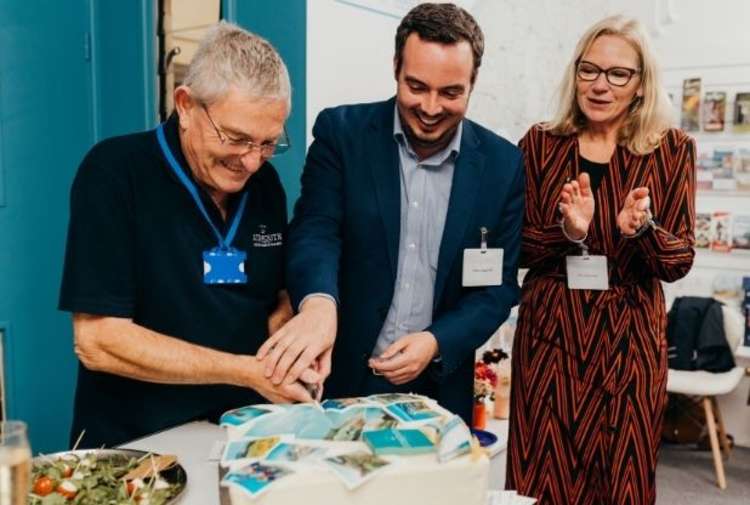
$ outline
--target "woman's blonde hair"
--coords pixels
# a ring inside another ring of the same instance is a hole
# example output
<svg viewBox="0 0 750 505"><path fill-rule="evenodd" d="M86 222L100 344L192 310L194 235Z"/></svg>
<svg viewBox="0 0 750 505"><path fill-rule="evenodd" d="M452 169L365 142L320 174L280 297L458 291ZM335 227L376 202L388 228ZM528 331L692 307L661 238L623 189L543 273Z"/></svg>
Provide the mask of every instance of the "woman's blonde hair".
<svg viewBox="0 0 750 505"><path fill-rule="evenodd" d="M597 38L604 35L612 35L620 37L630 44L636 51L639 57L641 86L643 91L642 97L636 97L628 110L626 119L618 133L618 143L627 147L631 152L641 155L649 153L655 149L670 126L671 120L671 107L661 82L660 72L647 35L638 20L617 15L605 18L590 28L578 42L573 57L567 67L558 91L559 98L557 110L552 120L543 127L556 135L569 135L586 129L587 119L578 105L576 89L576 76L578 63Z"/></svg>

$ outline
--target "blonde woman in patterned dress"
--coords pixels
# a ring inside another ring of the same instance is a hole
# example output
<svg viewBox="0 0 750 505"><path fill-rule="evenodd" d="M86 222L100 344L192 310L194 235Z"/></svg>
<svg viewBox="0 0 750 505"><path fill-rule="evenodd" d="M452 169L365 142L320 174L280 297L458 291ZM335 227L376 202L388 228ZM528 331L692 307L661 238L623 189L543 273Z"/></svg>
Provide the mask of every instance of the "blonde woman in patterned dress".
<svg viewBox="0 0 750 505"><path fill-rule="evenodd" d="M641 25L636 20L610 16L593 26L580 40L563 80L558 114L551 122L533 126L521 141L527 177L526 204L521 266L530 268L523 285L518 328L514 344L507 487L538 499L540 505L605 504L645 505L655 503L655 471L666 392L667 367L665 302L660 282L678 280L689 271L694 257L695 142L681 131L669 127L667 98L659 79L657 66ZM603 266L585 273L609 284L607 289L569 289L566 257L582 256L584 249Z"/></svg>

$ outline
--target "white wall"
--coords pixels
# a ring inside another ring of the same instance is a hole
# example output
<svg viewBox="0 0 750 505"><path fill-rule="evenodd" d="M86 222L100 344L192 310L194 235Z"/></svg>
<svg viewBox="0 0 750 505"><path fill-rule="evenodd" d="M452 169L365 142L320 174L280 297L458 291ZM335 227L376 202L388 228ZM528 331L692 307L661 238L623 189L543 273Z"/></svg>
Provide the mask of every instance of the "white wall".
<svg viewBox="0 0 750 505"><path fill-rule="evenodd" d="M750 0L532 0L477 0L467 3L482 27L486 40L485 55L468 116L515 142L532 124L548 118L552 107L553 94L577 40L587 27L604 16L619 13L639 17L648 28L664 71L665 83L675 97L681 97L681 82L685 77L703 76L705 87L726 88L732 98L736 88L750 91ZM307 101L308 134L319 111L328 106L385 99L395 93L392 63L395 31L402 13L416 2L409 0L351 0L347 3L334 0L308 0ZM750 275L750 260L734 255L721 257L700 251L694 270L684 281L667 287L668 296L690 293L710 296L712 281L718 272L737 276ZM746 407L750 378L745 378L735 394L720 400L728 430L740 445L750 446L750 407ZM698 210L725 210L750 213L750 202L747 196L722 197L701 195L698 200ZM696 134L700 148L723 142L748 142L743 138Z"/></svg>
<svg viewBox="0 0 750 505"><path fill-rule="evenodd" d="M548 0L529 2L522 0L477 0L470 3L472 12L480 22L486 38L485 56L469 111L470 117L516 141L532 123L544 119L554 90L577 39L587 26L604 15L622 12L638 16L651 2L644 0L621 1L609 0ZM394 4L403 4L402 12L406 12L413 1L364 1L308 0L307 92L308 124L310 129L318 112L327 106L385 99L395 93L395 83L392 70L395 31L400 19ZM370 6L382 3L383 9L395 15L385 15L353 4ZM562 37L560 26L566 26L566 34Z"/></svg>
<svg viewBox="0 0 750 505"><path fill-rule="evenodd" d="M620 13L638 17L648 27L664 68L735 63L750 63L750 32L747 25L750 14L750 2L741 0L576 0L477 0L467 3L482 27L486 38L485 56L468 116L496 131L506 132L510 140L517 140L531 124L548 117L557 84L579 36L595 21L607 15ZM307 100L309 129L320 109L334 105L378 100L391 96L395 91L392 64L395 31L399 21L397 4L404 13L415 1L377 0L308 0ZM367 7L382 5L388 15L354 5L358 3Z"/></svg>
<svg viewBox="0 0 750 505"><path fill-rule="evenodd" d="M341 104L367 102L383 99L395 94L395 83L392 70L392 63L395 31L398 24L397 18L367 11L333 0L307 0L307 112L308 144L310 140L310 132L317 114L324 108Z"/></svg>

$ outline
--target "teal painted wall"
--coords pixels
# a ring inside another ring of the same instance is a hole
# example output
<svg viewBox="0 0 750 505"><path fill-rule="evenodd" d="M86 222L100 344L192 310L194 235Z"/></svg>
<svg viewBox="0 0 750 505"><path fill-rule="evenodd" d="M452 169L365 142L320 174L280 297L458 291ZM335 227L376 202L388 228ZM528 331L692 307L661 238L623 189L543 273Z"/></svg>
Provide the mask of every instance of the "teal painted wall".
<svg viewBox="0 0 750 505"><path fill-rule="evenodd" d="M158 92L157 71L158 52L157 39L157 0L131 0L123 1L93 0L92 4L94 24L92 28L94 40L92 57L94 77L94 114L95 137L99 140L113 136L154 128L158 121L157 96Z"/></svg>
<svg viewBox="0 0 750 505"><path fill-rule="evenodd" d="M6 327L5 348L7 415L27 422L34 451L49 451L60 447L60 442L67 439L75 373L75 361L72 350L69 318L56 310L67 217L67 188L76 166L93 139L91 104L92 88L89 59L86 48L90 17L89 0L66 1L30 1L0 2L0 158L4 190L4 206L0 207L0 323Z"/></svg>
<svg viewBox="0 0 750 505"><path fill-rule="evenodd" d="M287 124L292 144L292 149L272 161L278 172L287 194L288 206L290 210L300 193L300 176L304 162L306 150L306 21L306 0L286 0L282 2L273 2L261 0L223 0L223 14L225 19L236 23L270 41L279 51L289 70L293 90L292 103L292 112Z"/></svg>
<svg viewBox="0 0 750 505"><path fill-rule="evenodd" d="M108 136L151 127L155 124L156 59L153 55L155 33L153 0L114 2L106 0L21 0L0 2L0 330L4 331L7 416L27 421L33 452L52 452L67 448L77 364L72 348L70 315L56 311L67 225L69 189L80 160L94 142Z"/></svg>

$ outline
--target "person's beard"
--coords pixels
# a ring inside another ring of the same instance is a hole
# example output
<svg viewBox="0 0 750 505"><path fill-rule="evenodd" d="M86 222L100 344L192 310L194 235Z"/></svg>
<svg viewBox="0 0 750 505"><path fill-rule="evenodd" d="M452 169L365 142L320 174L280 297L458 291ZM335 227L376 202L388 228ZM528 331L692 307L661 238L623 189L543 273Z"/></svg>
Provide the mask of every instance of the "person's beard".
<svg viewBox="0 0 750 505"><path fill-rule="evenodd" d="M455 125L450 129L445 131L441 136L434 140L426 139L422 139L418 137L407 121L404 120L403 115L399 112L402 125L402 128L407 139L412 148L431 151L434 153L439 151L448 145L456 132L460 122Z"/></svg>

